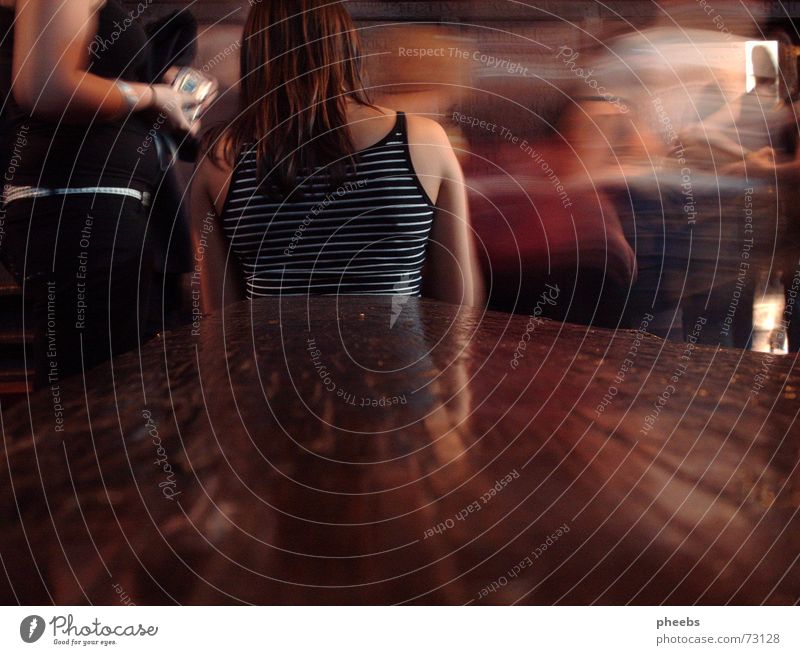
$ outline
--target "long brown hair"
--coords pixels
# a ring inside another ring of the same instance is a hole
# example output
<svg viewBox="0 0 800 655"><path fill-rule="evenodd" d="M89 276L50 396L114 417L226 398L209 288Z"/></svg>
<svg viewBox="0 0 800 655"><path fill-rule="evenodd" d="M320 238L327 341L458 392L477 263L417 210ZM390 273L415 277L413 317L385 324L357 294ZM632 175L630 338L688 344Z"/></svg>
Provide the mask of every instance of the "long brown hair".
<svg viewBox="0 0 800 655"><path fill-rule="evenodd" d="M244 147L252 146L256 151L261 179L271 178L271 190L286 196L297 186L297 174L326 166L334 182L341 181L352 158L354 147L347 127L346 102L348 97L363 105L372 106L364 89L358 34L347 11L339 1L323 0L255 0L249 13L244 30L241 49L240 111L231 123L210 132L205 141L212 159L219 162L220 156L214 142L222 139L222 157L231 166Z"/></svg>

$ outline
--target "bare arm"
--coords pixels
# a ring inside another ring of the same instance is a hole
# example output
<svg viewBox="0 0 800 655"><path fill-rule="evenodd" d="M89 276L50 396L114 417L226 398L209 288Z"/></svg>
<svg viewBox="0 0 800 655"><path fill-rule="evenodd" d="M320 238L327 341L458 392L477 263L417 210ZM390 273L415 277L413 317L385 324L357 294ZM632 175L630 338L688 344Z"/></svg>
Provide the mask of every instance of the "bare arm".
<svg viewBox="0 0 800 655"><path fill-rule="evenodd" d="M744 179L775 181L777 184L784 185L787 191L796 188L800 181L800 150L796 159L776 164L775 151L770 147L765 147L750 154L747 158L729 165L722 170L724 174L738 176Z"/></svg>
<svg viewBox="0 0 800 655"><path fill-rule="evenodd" d="M484 301L482 279L474 249L472 229L470 225L466 191L463 172L444 131L439 128L437 147L441 164L441 183L436 201L436 210L429 244L425 275L425 294L446 302L475 306L480 306Z"/></svg>
<svg viewBox="0 0 800 655"><path fill-rule="evenodd" d="M185 94L179 94L166 85L151 86L139 83L130 83L136 102L131 109L126 97L113 81L87 72L90 55L90 43L97 30L98 14L106 0L18 0L15 20L13 64L13 95L20 106L30 113L44 119L88 122L92 120L112 120L126 116L129 110L139 111L153 107L164 112L172 125L189 131L191 127L180 110L182 104L191 98Z"/></svg>
<svg viewBox="0 0 800 655"><path fill-rule="evenodd" d="M219 309L225 305L243 299L241 277L234 264L232 254L229 258L229 249L227 240L222 232L218 208L221 204L220 199L226 196L230 173L218 168L205 156L197 168L191 187L190 205L191 213L191 229L195 255L195 264L198 269L202 311L206 313ZM198 279L193 275L192 282L193 293L197 290Z"/></svg>

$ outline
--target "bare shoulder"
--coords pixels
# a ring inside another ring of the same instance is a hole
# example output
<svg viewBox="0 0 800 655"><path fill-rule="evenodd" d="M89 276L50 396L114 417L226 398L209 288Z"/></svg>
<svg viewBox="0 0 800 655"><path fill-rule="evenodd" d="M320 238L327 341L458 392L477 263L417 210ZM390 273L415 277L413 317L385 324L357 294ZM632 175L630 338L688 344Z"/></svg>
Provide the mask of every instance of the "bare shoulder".
<svg viewBox="0 0 800 655"><path fill-rule="evenodd" d="M427 117L409 114L407 118L408 132L411 143L423 145L442 146L450 147L450 142L446 132L440 123Z"/></svg>
<svg viewBox="0 0 800 655"><path fill-rule="evenodd" d="M421 183L435 205L438 201L442 186L460 178L460 166L445 129L436 121L423 116L408 114L407 119L407 130L410 155L414 169Z"/></svg>
<svg viewBox="0 0 800 655"><path fill-rule="evenodd" d="M440 123L427 117L410 114L407 118L409 144L415 168L439 176L443 182L460 179L462 175L461 167L446 130Z"/></svg>

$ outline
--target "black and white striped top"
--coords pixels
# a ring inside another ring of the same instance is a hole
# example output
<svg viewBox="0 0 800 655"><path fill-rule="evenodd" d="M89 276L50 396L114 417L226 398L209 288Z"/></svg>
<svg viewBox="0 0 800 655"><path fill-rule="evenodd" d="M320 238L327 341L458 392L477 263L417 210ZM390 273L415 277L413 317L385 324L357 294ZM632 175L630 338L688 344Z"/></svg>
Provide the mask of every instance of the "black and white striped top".
<svg viewBox="0 0 800 655"><path fill-rule="evenodd" d="M379 294L419 295L428 239L434 215L434 206L414 171L409 150L405 114L398 112L395 126L385 138L355 155L356 167L349 166L346 178L335 188L326 169L319 169L311 175L298 175L297 184L301 193L292 193L286 200L278 200L263 193L258 185L256 153L250 148L242 152L234 172L222 215L223 229L244 273L248 297L283 294Z"/></svg>

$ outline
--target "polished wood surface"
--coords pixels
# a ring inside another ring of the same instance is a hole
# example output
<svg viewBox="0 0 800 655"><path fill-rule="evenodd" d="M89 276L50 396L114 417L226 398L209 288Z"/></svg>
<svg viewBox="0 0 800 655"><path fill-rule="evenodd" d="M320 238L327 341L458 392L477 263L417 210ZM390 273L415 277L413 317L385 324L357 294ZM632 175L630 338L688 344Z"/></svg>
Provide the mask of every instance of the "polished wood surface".
<svg viewBox="0 0 800 655"><path fill-rule="evenodd" d="M795 603L800 597L800 484L797 471L800 372L789 358L670 343L637 332L594 329L455 307L425 300L373 297L270 299L236 305L115 360L112 370L96 370L57 386L43 391L1 414L4 447L0 460L0 601L29 603L421 603L650 604Z"/></svg>

